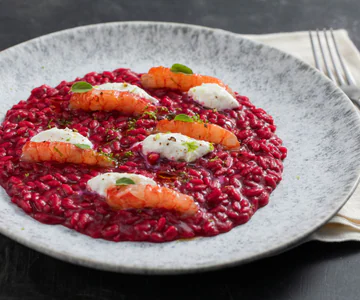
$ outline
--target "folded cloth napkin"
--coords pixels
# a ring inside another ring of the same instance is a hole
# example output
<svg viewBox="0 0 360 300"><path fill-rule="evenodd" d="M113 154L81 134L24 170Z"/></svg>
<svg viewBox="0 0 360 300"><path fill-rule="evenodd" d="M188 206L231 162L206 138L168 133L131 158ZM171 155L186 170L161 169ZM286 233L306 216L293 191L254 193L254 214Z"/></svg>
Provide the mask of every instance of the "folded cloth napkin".
<svg viewBox="0 0 360 300"><path fill-rule="evenodd" d="M360 184L353 195L338 213L325 225L309 237L306 241L315 240L329 242L338 242L354 240L360 242ZM245 37L272 46L290 54L304 61L308 64L314 66L314 62L311 45L308 32L293 32L291 33L281 33L258 35L242 35ZM360 85L360 54L356 47L350 39L346 30L334 30L334 35L341 53L345 59L345 63L350 70L356 82ZM325 38L322 34L320 38ZM324 40L324 45L326 45Z"/></svg>

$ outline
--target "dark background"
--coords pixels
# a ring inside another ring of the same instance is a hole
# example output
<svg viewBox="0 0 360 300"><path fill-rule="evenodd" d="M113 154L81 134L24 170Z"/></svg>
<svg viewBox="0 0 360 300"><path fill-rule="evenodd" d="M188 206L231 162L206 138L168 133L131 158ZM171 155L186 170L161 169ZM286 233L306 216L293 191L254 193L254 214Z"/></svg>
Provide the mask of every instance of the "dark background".
<svg viewBox="0 0 360 300"><path fill-rule="evenodd" d="M125 299L223 299L282 299L301 300L314 299L319 300L360 299L360 243L350 242L337 244L311 242L277 256L241 266L207 273L176 276L144 276L117 274L93 270L59 261L24 247L0 235L0 299ZM280 0L264 1L214 0L143 0L121 1L99 0L34 0L30 1L10 0L0 0L0 50L35 37L56 31L77 26L103 22L136 20L167 21L189 23L219 28L239 33L267 33L285 31L305 30L327 27L347 29L355 44L360 48L360 0Z"/></svg>

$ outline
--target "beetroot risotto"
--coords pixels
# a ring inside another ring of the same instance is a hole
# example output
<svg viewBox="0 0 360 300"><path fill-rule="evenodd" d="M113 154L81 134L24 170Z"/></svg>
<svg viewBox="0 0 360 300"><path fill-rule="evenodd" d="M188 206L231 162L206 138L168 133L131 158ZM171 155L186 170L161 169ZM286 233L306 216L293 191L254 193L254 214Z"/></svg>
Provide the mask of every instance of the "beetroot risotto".
<svg viewBox="0 0 360 300"><path fill-rule="evenodd" d="M0 182L14 203L35 219L46 224L60 224L92 237L115 241L139 241L162 242L199 236L213 236L230 230L235 226L246 223L257 210L268 203L270 195L282 178L283 164L287 151L275 133L276 127L271 116L262 109L254 106L247 97L238 94L220 80L209 76L195 74L186 66L176 64L169 68L159 67L151 68L148 73L140 74L121 68L111 72L96 73L92 72L71 82L62 81L56 88L45 85L33 89L29 98L16 104L8 111L0 129Z"/></svg>

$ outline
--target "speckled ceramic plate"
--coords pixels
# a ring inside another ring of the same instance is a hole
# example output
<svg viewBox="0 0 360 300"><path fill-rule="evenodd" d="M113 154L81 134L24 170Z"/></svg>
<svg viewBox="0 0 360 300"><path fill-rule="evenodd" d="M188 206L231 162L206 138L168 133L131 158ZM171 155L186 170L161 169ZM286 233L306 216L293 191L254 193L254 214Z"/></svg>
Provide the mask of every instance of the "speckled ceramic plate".
<svg viewBox="0 0 360 300"><path fill-rule="evenodd" d="M27 246L49 255L77 264L106 270L139 273L177 273L207 270L246 262L277 253L295 245L326 222L342 206L352 193L357 183L360 169L360 121L357 113L345 95L329 81L307 65L277 50L250 41L230 32L195 26L166 23L132 22L102 24L77 28L52 34L32 40L6 50L0 53L0 87L1 119L9 108L20 100L27 98L32 88L44 84L55 85L64 79L71 80L90 71L112 70L121 67L128 67L139 72L144 72L154 65L170 65L176 61L191 66L196 72L212 75L220 78L241 94L249 96L254 104L263 108L273 116L278 127L278 133L288 150L288 157L285 161L284 179L271 196L270 204L259 210L247 224L239 226L227 233L208 238L200 238L184 242L173 242L161 244L124 242L116 243L91 238L61 226L44 225L27 216L21 209L11 203L4 190L0 190L0 232L9 237Z"/></svg>

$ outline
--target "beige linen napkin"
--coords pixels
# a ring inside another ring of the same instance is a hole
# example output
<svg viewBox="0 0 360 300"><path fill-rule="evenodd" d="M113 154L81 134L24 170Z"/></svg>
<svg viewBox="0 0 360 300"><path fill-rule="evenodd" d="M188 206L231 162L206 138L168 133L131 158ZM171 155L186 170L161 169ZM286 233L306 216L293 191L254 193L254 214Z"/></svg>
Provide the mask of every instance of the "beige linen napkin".
<svg viewBox="0 0 360 300"><path fill-rule="evenodd" d="M328 242L337 242L353 240L360 241L360 185L349 200L338 213L338 214L319 230L310 236L307 240L316 240ZM244 37L272 46L295 56L309 64L314 66L314 61L308 32L293 32L291 33L280 33L260 35L244 35ZM346 30L335 30L334 33L340 52L344 56L346 64L349 68L356 82L360 85L360 53L350 39Z"/></svg>

